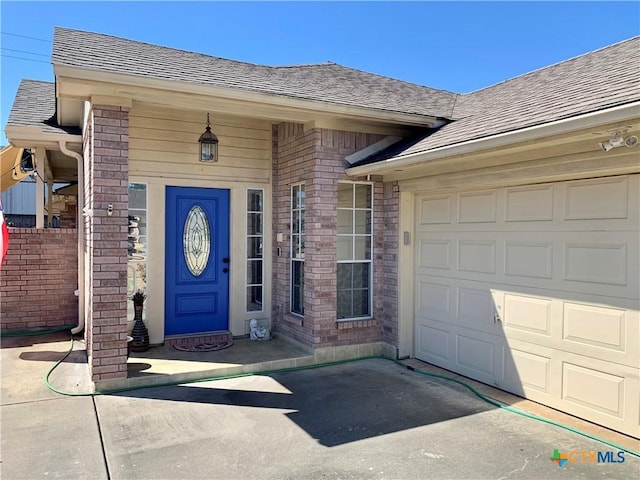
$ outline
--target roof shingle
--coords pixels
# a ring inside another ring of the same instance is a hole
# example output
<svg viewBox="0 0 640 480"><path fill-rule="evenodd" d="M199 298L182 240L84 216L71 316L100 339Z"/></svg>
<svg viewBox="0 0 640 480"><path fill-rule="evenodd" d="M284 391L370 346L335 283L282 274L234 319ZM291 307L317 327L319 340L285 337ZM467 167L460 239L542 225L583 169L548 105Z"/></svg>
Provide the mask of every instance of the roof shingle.
<svg viewBox="0 0 640 480"><path fill-rule="evenodd" d="M402 142L359 163L364 163L403 156L589 113L640 100L640 37L636 37L551 66L540 69L468 94L457 94L421 86L344 67L333 63L282 67L264 66L230 60L99 34L56 27L52 59L53 64L101 71L215 86L373 109L445 118L453 121L436 130L431 130L421 137ZM39 125L48 133L79 133L78 129L58 126L55 122L55 86L51 83L24 79L19 88L7 125Z"/></svg>
<svg viewBox="0 0 640 480"><path fill-rule="evenodd" d="M331 63L312 65L277 67L265 66L231 60L100 34L57 27L55 31L52 59L53 64L143 77L237 89L267 94L389 111L427 116L447 117L451 115L456 94L364 72Z"/></svg>
<svg viewBox="0 0 640 480"><path fill-rule="evenodd" d="M37 126L41 127L41 132L49 134L64 134L81 135L81 130L77 127L66 127L58 125L56 121L56 105L55 84L51 82L23 79L19 85L13 105L7 122L7 126Z"/></svg>
<svg viewBox="0 0 640 480"><path fill-rule="evenodd" d="M454 121L428 134L422 139L400 152L389 152L385 159L400 157L450 145L539 125L634 102L640 100L640 36L630 39L560 63L531 72L477 91L459 96L453 112Z"/></svg>

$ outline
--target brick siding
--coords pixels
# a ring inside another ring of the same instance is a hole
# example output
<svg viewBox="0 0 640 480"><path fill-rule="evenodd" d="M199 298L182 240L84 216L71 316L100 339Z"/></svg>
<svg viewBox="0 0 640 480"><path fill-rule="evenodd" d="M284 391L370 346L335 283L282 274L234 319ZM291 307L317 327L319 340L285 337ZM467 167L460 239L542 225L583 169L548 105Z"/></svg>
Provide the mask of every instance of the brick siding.
<svg viewBox="0 0 640 480"><path fill-rule="evenodd" d="M397 215L397 204L385 207L385 188L379 177L369 179L373 182L374 248L373 315L371 319L338 322L336 313L337 281L336 237L337 231L337 182L344 180L366 180L346 177L345 170L348 166L345 157L382 139L382 135L369 134L323 129L304 129L302 125L283 123L273 128L273 184L274 198L273 315L275 330L312 348L320 348L382 341L382 324L390 322L392 314L385 316L385 306L392 306L397 295L392 286L398 283L388 275L397 275L395 266L389 272L386 249L395 245L385 237L386 223L392 220L394 207ZM290 314L290 231L291 185L304 181L306 192L305 223L305 265L304 318ZM278 232L283 234L283 243L276 242Z"/></svg>
<svg viewBox="0 0 640 480"><path fill-rule="evenodd" d="M71 229L9 228L10 239L6 259L0 270L0 324L2 331L18 330L76 325L78 321L78 298L73 294L77 288L77 230Z"/></svg>
<svg viewBox="0 0 640 480"><path fill-rule="evenodd" d="M96 381L127 376L127 287L127 251L128 181L128 111L126 107L94 105L92 112L92 124L85 138L85 206L92 211L92 216L85 219L90 277L88 296L87 329L87 351L92 379ZM113 215L107 216L107 207L113 205Z"/></svg>
<svg viewBox="0 0 640 480"><path fill-rule="evenodd" d="M398 346L398 259L399 237L399 189L398 182L386 182L384 186L383 213L384 222L382 266L381 270L384 274L382 298L382 311L383 341L391 345Z"/></svg>

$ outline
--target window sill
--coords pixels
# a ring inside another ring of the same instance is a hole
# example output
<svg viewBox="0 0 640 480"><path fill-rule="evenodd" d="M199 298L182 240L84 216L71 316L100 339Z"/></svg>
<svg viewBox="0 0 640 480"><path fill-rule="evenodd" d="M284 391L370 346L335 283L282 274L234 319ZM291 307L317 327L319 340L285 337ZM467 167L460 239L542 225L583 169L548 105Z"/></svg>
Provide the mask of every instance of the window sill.
<svg viewBox="0 0 640 480"><path fill-rule="evenodd" d="M345 329L362 328L369 328L378 326L378 321L371 317L366 318L346 319L337 320L336 325L337 329L341 330Z"/></svg>
<svg viewBox="0 0 640 480"><path fill-rule="evenodd" d="M304 317L299 315L290 313L285 313L287 314L282 315L282 319L286 322L291 324L294 325L302 327L304 322Z"/></svg>

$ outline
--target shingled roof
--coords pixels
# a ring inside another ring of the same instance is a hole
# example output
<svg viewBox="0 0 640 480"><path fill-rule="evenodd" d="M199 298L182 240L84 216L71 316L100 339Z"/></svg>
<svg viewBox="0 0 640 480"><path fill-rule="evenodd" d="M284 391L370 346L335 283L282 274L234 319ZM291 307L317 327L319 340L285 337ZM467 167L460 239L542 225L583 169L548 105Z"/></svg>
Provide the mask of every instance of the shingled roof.
<svg viewBox="0 0 640 480"><path fill-rule="evenodd" d="M630 39L560 63L534 71L471 93L458 96L452 117L454 121L422 137L411 140L402 145L398 145L365 160L360 164L409 155L472 140L510 132L634 102L640 101L640 36Z"/></svg>
<svg viewBox="0 0 640 480"><path fill-rule="evenodd" d="M52 63L56 65L188 83L236 89L334 104L347 105L386 111L447 118L451 116L456 94L430 88L329 63L301 66L272 67L236 61L100 34L56 27L54 35Z"/></svg>
<svg viewBox="0 0 640 480"><path fill-rule="evenodd" d="M49 134L64 134L81 135L81 130L77 127L65 127L57 124L55 115L56 105L55 84L51 82L23 79L19 85L13 105L11 109L7 123L7 127L12 126L24 127L25 126L40 126L42 133Z"/></svg>
<svg viewBox="0 0 640 480"><path fill-rule="evenodd" d="M634 102L640 101L640 36L517 77L468 94L458 94L429 88L329 63L313 65L274 67L235 61L84 31L55 28L52 64L90 70L257 92L267 94L389 111L444 118L452 121L442 127L397 145L364 160L360 164L401 157L472 140L493 136ZM78 129L58 126L55 122L55 88L53 83L24 80L19 87L7 126L40 125L45 133L79 133Z"/></svg>

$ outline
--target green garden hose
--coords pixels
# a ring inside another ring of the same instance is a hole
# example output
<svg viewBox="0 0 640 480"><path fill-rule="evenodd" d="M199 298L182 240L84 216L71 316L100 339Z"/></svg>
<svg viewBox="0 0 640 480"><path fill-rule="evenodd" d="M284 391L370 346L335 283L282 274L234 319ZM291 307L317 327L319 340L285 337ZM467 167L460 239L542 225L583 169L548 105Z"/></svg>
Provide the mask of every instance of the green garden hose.
<svg viewBox="0 0 640 480"><path fill-rule="evenodd" d="M49 378L52 373L73 351L74 343L73 336L71 336L70 348L67 352L47 373L44 380L47 387L55 393L68 396L86 396L114 394L146 388L152 388L166 386L173 386L181 384L195 383L261 375L265 375L318 368L373 358L389 360L400 366L418 374L452 382L464 387L480 399L494 406L519 415L555 426L604 444L615 449L620 450L640 458L640 452L636 451L579 430L573 427L515 408L492 399L479 392L470 385L456 378L428 372L405 364L400 361L379 356L375 356L327 363L250 373L246 373L186 381L179 381L140 387L132 387L93 393L79 393L62 391L56 388L49 382Z"/></svg>
<svg viewBox="0 0 640 480"><path fill-rule="evenodd" d="M13 337L32 336L36 336L43 335L65 331L69 330L77 326L76 325L68 325L46 329L22 330L11 331L4 333L2 333L1 337Z"/></svg>

